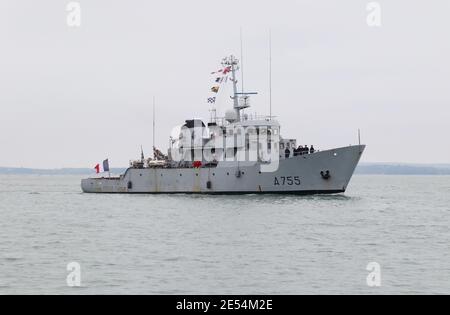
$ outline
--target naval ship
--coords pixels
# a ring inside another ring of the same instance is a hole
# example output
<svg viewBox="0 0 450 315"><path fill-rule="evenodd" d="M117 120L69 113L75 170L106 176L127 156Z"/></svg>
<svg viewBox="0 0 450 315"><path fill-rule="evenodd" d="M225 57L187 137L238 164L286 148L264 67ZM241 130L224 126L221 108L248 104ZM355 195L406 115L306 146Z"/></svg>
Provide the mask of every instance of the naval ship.
<svg viewBox="0 0 450 315"><path fill-rule="evenodd" d="M345 192L352 176L365 148L362 144L323 150L298 146L296 139L288 139L281 136L279 122L272 116L259 116L247 113L250 103L250 97L253 93L238 92L236 73L239 69L239 60L231 56L222 60L222 69L218 72L221 76L215 82L221 82L225 79L233 84L232 109L226 111L224 117L211 116L210 121L206 124L200 119L192 118L174 129L170 138L168 152L164 154L153 146L153 157L145 159L143 152L139 160L131 161L128 169L121 176L112 176L98 175L82 180L81 185L82 191L86 193L120 193L133 194L137 193L154 194L158 193L235 194L332 194ZM214 103L216 97L210 97L207 102ZM214 87L212 91L217 93L219 87Z"/></svg>

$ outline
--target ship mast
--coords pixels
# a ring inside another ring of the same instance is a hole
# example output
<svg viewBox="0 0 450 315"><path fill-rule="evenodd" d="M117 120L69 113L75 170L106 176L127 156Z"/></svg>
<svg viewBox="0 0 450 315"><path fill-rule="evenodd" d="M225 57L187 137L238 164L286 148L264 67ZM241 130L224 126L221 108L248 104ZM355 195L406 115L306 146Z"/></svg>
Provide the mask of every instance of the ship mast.
<svg viewBox="0 0 450 315"><path fill-rule="evenodd" d="M222 64L225 67L229 67L232 75L233 91L233 107L235 111L236 115L236 120L240 122L241 118L240 111L243 109L250 107L249 102L250 95L258 93L252 92L250 93L242 91L241 93L238 93L236 74L236 71L239 70L239 60L232 55L223 59Z"/></svg>
<svg viewBox="0 0 450 315"><path fill-rule="evenodd" d="M232 75L233 91L233 98L232 96L234 106L233 106L236 113L237 120L239 121L240 119L240 111L238 99L237 84L236 75L236 71L239 70L239 61L232 55L223 59L222 64L225 67L229 67L231 71Z"/></svg>

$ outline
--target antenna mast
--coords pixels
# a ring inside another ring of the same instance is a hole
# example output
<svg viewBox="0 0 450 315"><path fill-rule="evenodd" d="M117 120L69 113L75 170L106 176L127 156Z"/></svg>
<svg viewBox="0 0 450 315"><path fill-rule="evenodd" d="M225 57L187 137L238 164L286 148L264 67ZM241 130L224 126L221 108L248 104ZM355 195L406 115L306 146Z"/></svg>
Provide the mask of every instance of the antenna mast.
<svg viewBox="0 0 450 315"><path fill-rule="evenodd" d="M240 29L240 50L241 57L240 55L241 61L240 59L241 69L241 91L243 94L244 90L244 66L243 49L243 35L242 26Z"/></svg>
<svg viewBox="0 0 450 315"><path fill-rule="evenodd" d="M155 152L155 98L153 95L153 114L152 129L153 129L152 133L152 137L153 145L152 143L153 149L153 155Z"/></svg>
<svg viewBox="0 0 450 315"><path fill-rule="evenodd" d="M269 28L269 115L270 121L272 118L272 40L271 31Z"/></svg>

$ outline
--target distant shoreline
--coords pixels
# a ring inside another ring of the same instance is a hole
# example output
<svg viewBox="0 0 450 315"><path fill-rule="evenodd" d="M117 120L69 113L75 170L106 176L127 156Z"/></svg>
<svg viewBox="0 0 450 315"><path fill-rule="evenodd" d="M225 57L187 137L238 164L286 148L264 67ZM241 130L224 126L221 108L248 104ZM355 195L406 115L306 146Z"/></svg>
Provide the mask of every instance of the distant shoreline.
<svg viewBox="0 0 450 315"><path fill-rule="evenodd" d="M356 169L355 174L360 175L450 175L450 164L412 164L390 163L361 163ZM90 175L94 174L94 170L86 168L73 168L51 169L20 168L4 167L0 167L0 175ZM121 174L125 172L126 168L112 168L110 173L117 174Z"/></svg>
<svg viewBox="0 0 450 315"><path fill-rule="evenodd" d="M382 163L362 163L355 169L355 174L364 175L450 175L450 164L418 164Z"/></svg>

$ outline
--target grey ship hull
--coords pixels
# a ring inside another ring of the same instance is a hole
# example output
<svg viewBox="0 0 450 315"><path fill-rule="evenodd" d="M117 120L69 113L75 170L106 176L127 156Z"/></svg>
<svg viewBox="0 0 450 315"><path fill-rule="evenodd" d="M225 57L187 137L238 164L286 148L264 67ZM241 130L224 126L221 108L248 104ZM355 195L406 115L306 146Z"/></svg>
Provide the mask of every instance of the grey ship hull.
<svg viewBox="0 0 450 315"><path fill-rule="evenodd" d="M357 145L313 153L279 160L279 169L274 172L260 173L260 166L257 162L247 163L227 162L221 162L217 167L211 168L149 168L141 169L129 168L121 177L103 178L93 178L83 179L81 185L83 192L88 193L179 193L224 194L281 193L296 194L327 194L345 192L349 182L364 150L365 145ZM330 173L329 179L321 175L327 171Z"/></svg>

